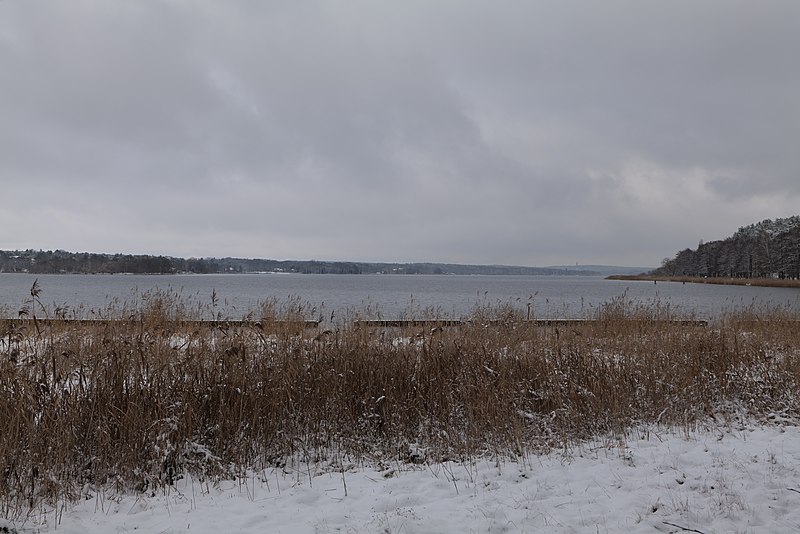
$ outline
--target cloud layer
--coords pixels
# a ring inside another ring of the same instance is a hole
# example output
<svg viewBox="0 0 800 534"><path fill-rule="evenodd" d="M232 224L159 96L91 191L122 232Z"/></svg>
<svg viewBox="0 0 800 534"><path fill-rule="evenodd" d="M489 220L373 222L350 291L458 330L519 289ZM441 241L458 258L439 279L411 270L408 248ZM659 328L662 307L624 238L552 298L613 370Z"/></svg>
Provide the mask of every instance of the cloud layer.
<svg viewBox="0 0 800 534"><path fill-rule="evenodd" d="M796 214L800 205L800 71L798 64L800 5L796 1L608 1L532 2L426 1L190 2L171 0L128 3L26 1L0 2L0 178L2 185L0 248L42 248L183 255L522 264L599 263L651 265L698 240L720 238L753 221Z"/></svg>

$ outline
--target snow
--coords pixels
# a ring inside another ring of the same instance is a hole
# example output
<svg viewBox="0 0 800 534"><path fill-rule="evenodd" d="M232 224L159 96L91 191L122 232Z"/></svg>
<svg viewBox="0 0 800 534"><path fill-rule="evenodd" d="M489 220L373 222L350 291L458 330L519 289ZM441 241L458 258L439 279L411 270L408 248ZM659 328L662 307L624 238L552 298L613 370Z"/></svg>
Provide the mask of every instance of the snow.
<svg viewBox="0 0 800 534"><path fill-rule="evenodd" d="M758 223L752 224L744 227L740 227L736 233L735 237L746 237L757 238L763 233L772 238L787 232L800 225L800 216L792 216L787 218L778 218L774 220L767 219Z"/></svg>
<svg viewBox="0 0 800 534"><path fill-rule="evenodd" d="M137 532L186 533L246 533L253 532L304 533L349 532L353 533L484 532L800 532L800 430L793 426L747 425L707 429L689 434L676 429L642 428L625 438L600 439L543 455L530 455L514 461L480 458L467 462L332 467L321 469L319 465L301 465L251 472L237 481L224 481L214 485L191 478L181 479L165 493L121 495L87 490L83 500L74 505L41 511L13 523L0 520L0 532L120 533Z"/></svg>

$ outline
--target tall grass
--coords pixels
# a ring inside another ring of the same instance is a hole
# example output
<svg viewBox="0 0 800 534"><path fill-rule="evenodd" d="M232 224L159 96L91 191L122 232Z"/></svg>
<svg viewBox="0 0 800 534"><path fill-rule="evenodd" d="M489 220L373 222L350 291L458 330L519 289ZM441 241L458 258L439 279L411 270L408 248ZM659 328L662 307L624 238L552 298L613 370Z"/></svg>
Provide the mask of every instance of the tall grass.
<svg viewBox="0 0 800 534"><path fill-rule="evenodd" d="M578 440L648 422L689 427L712 414L739 409L754 417L797 417L800 406L797 395L800 372L800 334L796 327L797 315L783 309L753 310L727 315L710 328L682 327L666 321L677 318L676 312L658 302L640 304L622 296L598 308L594 322L542 329L525 322L524 313L509 305L479 305L459 328L369 330L341 320L332 331L299 333L279 326L314 317L318 311L295 300L264 302L253 324L200 326L195 319L220 319L213 304L205 309L186 303L177 293L148 293L132 305L113 303L102 311L49 313L50 322L37 321L31 305L24 321L0 323L0 515L14 516L43 502L64 502L79 498L87 487L113 487L121 491L155 491L187 473L213 480L249 468L280 465L288 460L413 461L467 458L485 454L512 456L565 446ZM93 323L70 321L88 315L101 320Z"/></svg>

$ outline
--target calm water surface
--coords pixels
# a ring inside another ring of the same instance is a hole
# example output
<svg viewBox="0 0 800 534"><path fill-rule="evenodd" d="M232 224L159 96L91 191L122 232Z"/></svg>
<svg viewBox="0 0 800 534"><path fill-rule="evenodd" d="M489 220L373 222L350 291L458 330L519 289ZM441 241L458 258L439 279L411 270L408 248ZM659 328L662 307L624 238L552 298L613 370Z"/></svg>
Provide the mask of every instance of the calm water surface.
<svg viewBox="0 0 800 534"><path fill-rule="evenodd" d="M656 301L700 318L712 318L722 311L749 306L785 306L800 312L800 289L694 284L613 281L598 277L559 276L355 275L252 274L220 275L39 275L0 273L0 311L7 316L14 316L30 297L31 284L38 278L42 302L51 309L58 307L101 309L113 302L133 304L141 300L143 294L157 289L176 293L197 308L210 307L212 291L216 293L219 302L216 310L231 318L239 318L258 309L259 303L274 298L283 302L293 297L315 309L315 316L328 317L333 312L340 318L349 314L390 319L419 316L429 309L436 310L439 316L458 318L468 314L479 304L510 303L525 311L530 303L534 317L586 318L599 305L621 296L643 303Z"/></svg>

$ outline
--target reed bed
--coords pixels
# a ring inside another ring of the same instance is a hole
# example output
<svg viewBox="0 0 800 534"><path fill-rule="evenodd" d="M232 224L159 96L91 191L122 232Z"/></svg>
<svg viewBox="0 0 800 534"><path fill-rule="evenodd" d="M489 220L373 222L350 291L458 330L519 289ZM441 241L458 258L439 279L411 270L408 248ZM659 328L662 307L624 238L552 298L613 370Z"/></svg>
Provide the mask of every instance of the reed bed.
<svg viewBox="0 0 800 534"><path fill-rule="evenodd" d="M196 319L220 318L213 303L204 309L187 303L174 293L150 293L132 304L114 302L102 311L48 311L35 288L20 321L0 323L0 516L13 517L44 503L69 502L101 487L121 491L156 492L188 473L207 481L295 461L341 466L346 462L424 462L466 459L478 456L516 457L568 446L580 440L611 433L622 435L636 425L657 424L690 429L712 417L753 417L768 420L797 418L800 344L797 314L783 309L751 309L728 314L707 328L687 328L664 321L679 318L669 307L656 302L636 303L623 296L595 309L594 321L572 327L533 327L525 323L524 312L509 304L477 304L468 320L456 328L364 329L342 319L329 330L294 331L280 326L315 317L315 309L293 300L264 302L254 324L201 326Z"/></svg>

